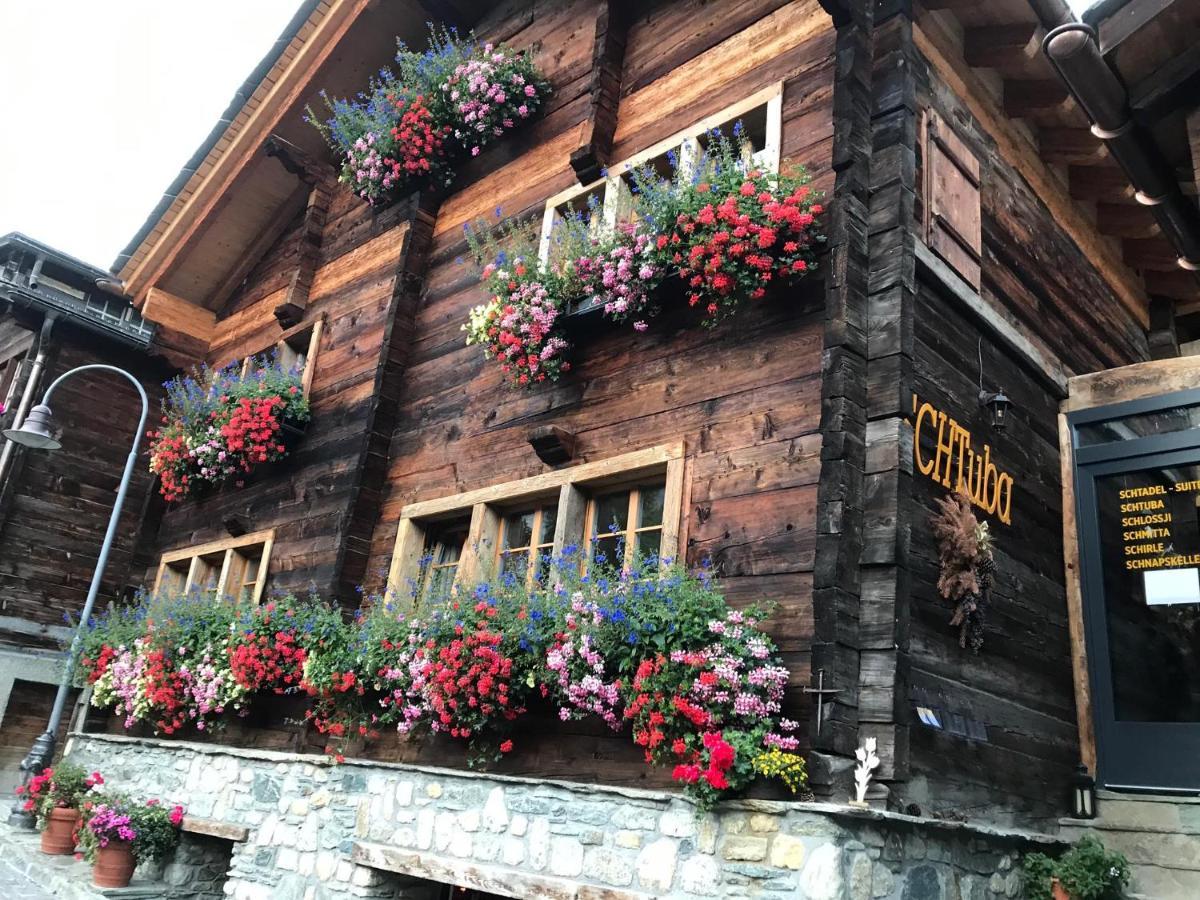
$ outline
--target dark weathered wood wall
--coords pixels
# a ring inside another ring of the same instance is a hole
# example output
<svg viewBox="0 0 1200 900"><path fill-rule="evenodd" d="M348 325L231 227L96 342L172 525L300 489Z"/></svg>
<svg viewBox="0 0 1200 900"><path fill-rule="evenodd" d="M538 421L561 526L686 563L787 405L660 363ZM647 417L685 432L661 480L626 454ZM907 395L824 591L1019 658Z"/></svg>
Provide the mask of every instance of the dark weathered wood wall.
<svg viewBox="0 0 1200 900"><path fill-rule="evenodd" d="M520 394L502 386L497 367L463 344L461 328L470 307L486 299L474 268L456 260L465 254L461 225L500 206L506 215L540 212L540 203L575 182L569 161L589 99L585 92L593 45L596 4L582 1L535 4L520 17L482 23L481 36L502 36L516 46L541 44L540 60L556 90L548 114L528 131L467 167L462 189L445 199L438 214L424 293L413 326L411 352L394 436L383 511L374 538L369 586L377 588L391 555L400 510L405 505L544 472L525 439L530 427L554 423L578 435L580 461L589 461L683 439L687 449L686 523L688 563L711 559L733 601L775 600L779 606L771 626L793 671L792 713L803 720L813 622L811 594L818 476L824 295L819 278L711 332L700 328L685 314L666 314L644 334L602 327L579 342L576 371L557 385ZM831 188L832 105L834 30L816 0L787 3L683 0L640 7L629 30L613 156L618 161L779 80L785 81L782 156L809 166L823 191ZM629 739L594 732L566 734L541 722L523 740L524 752L507 763L521 771L610 782L644 782L650 775ZM460 750L429 741L410 747L380 745L376 752L396 758L444 761L461 758Z"/></svg>
<svg viewBox="0 0 1200 900"><path fill-rule="evenodd" d="M26 624L21 629L64 626L64 613L78 613L84 602L140 413L140 404L133 388L115 375L88 373L71 378L55 391L52 405L56 423L64 429L62 450L55 452L21 450L14 463L0 509L0 616L17 618ZM50 338L48 360L36 395L37 400L55 377L76 366L99 361L121 366L138 376L151 399L151 424L155 418L165 366L66 323L57 324ZM145 465L137 465L102 585L101 603L122 596L128 587L141 581L139 567L145 565L137 539L153 481ZM0 632L0 640L21 644L57 646L58 636Z"/></svg>
<svg viewBox="0 0 1200 900"><path fill-rule="evenodd" d="M930 274L915 286L912 390L969 429L976 445L991 444L993 463L1015 477L1011 526L991 518L998 566L984 649L978 657L959 647L957 629L949 625L953 605L937 596L937 548L928 524L936 498L946 494L942 487L914 470L910 502L902 506L900 520L910 531L907 562L910 576L899 713L909 720L912 782L895 786L900 797L932 810L953 810L974 817L1045 823L1064 812L1068 779L1079 757L1073 695L1062 554L1062 503L1057 430L1058 393L1026 363L1004 348L993 331L949 296ZM915 53L918 106L935 109L980 158L983 237L982 297L1020 329L1041 339L1051 358L1069 372L1086 372L1138 361L1148 356L1145 333L1014 167L999 154L992 139L920 55ZM918 701L940 707L944 720L954 713L984 726L987 740L971 739L921 725L913 710ZM984 389L1003 388L1013 402L1012 422L1006 432L993 431L988 413L978 403L981 346ZM923 453L933 452L932 435L923 435Z"/></svg>
<svg viewBox="0 0 1200 900"><path fill-rule="evenodd" d="M382 426L377 415L381 404L394 403L395 389L381 389L397 321L403 322L406 293L399 278L414 245L411 206L403 204L378 214L344 189L334 192L322 236L304 322L325 318L311 388L312 422L288 459L250 475L241 488L231 483L210 494L172 505L164 512L155 543L157 552L225 538L224 519L238 516L250 530L277 529L270 564L270 590L303 592L314 586L322 595L352 603L362 578L366 541L362 535L374 518L374 507L360 492L372 472L381 477L383 452L370 442L375 429ZM298 218L259 262L222 312L207 356L209 365L220 365L271 349L282 331L273 311L283 300L301 248L302 216ZM153 580L153 566L145 577Z"/></svg>

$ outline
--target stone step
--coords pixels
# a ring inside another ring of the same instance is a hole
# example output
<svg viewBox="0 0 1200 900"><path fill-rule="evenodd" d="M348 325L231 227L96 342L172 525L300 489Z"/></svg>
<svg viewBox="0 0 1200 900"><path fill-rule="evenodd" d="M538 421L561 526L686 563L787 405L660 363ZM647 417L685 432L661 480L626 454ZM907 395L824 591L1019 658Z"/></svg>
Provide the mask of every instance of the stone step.
<svg viewBox="0 0 1200 900"><path fill-rule="evenodd" d="M164 884L136 874L129 887L117 889L101 889L91 883L91 865L72 856L49 856L40 852L40 837L37 833L0 824L0 854L9 866L62 900L162 900L172 894Z"/></svg>
<svg viewBox="0 0 1200 900"><path fill-rule="evenodd" d="M1101 790L1098 794L1097 821L1103 822L1105 827L1124 828L1128 830L1164 830L1192 834L1200 834L1200 799L1188 797L1153 795L1120 794Z"/></svg>
<svg viewBox="0 0 1200 900"><path fill-rule="evenodd" d="M1143 897L1149 900L1192 900L1200 896L1200 872L1146 865L1136 865L1131 867L1132 873L1131 885L1132 897Z"/></svg>
<svg viewBox="0 0 1200 900"><path fill-rule="evenodd" d="M1165 832L1139 831L1107 828L1064 826L1059 835L1073 842L1089 832L1102 841L1106 848L1124 854L1131 864L1190 871L1200 879L1200 836ZM1200 890L1193 896L1200 897Z"/></svg>

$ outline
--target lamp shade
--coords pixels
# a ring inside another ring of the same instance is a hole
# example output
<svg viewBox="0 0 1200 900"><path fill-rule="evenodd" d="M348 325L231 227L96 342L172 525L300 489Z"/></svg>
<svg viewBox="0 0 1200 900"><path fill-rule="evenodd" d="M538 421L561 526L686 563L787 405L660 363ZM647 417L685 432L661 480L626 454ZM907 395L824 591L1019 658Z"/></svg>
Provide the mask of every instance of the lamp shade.
<svg viewBox="0 0 1200 900"><path fill-rule="evenodd" d="M36 449L55 450L61 448L61 444L54 435L52 429L52 415L49 406L39 404L31 409L20 428L7 429L2 433L6 439L20 445Z"/></svg>

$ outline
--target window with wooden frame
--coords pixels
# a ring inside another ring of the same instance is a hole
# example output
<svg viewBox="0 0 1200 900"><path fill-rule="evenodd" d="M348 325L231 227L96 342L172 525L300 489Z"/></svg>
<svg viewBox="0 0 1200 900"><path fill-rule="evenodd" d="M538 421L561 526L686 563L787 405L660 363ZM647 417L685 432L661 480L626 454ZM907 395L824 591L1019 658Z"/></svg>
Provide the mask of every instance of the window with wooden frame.
<svg viewBox="0 0 1200 900"><path fill-rule="evenodd" d="M11 412L17 404L25 359L33 342L33 333L26 332L21 334L0 350L5 355L0 364L0 406L7 412Z"/></svg>
<svg viewBox="0 0 1200 900"><path fill-rule="evenodd" d="M275 345L245 358L242 363L242 374L248 376L256 367L257 361L273 354L282 369L297 372L301 378L301 386L305 397L309 399L315 368L315 362L323 328L323 317L310 322L302 323L284 331Z"/></svg>
<svg viewBox="0 0 1200 900"><path fill-rule="evenodd" d="M155 584L155 593L186 593L194 590L215 600L222 597L248 598L255 603L260 603L269 569L269 562L275 531L267 530L241 536L163 553Z"/></svg>
<svg viewBox="0 0 1200 900"><path fill-rule="evenodd" d="M431 595L424 588L423 566L433 566L432 551L446 522L470 522L450 582L463 586L507 571L530 582L545 572L546 559L561 556L567 547L584 547L603 530L599 540L621 546L625 562L639 549L670 559L678 553L684 479L684 451L682 443L651 448L435 500L414 503L402 509L387 588L397 602L404 603ZM618 530L610 530L608 524L612 518Z"/></svg>
<svg viewBox="0 0 1200 900"><path fill-rule="evenodd" d="M625 160L608 167L606 176L590 184L570 188L548 199L544 212L538 258L544 263L555 259L556 235L565 216L572 213L586 216L592 236L611 234L618 225L633 220L632 172L643 167L653 168L665 178L673 173L668 157L676 154L679 166L686 170L698 160L707 148L713 128L730 131L729 127L740 121L742 134L748 146L746 163L772 172L779 169L782 128L782 83L777 83L713 115Z"/></svg>
<svg viewBox="0 0 1200 900"><path fill-rule="evenodd" d="M618 563L627 568L632 565L637 556L649 557L662 555L663 516L666 487L663 479L654 479L630 486L596 492L588 501L585 532L589 546L589 561L598 559Z"/></svg>
<svg viewBox="0 0 1200 900"><path fill-rule="evenodd" d="M420 592L422 597L443 595L450 590L455 580L469 532L470 518L466 516L433 525L425 531L425 567Z"/></svg>
<svg viewBox="0 0 1200 900"><path fill-rule="evenodd" d="M922 227L925 243L973 287L980 288L982 251L980 179L980 162L963 140L934 111L926 110L921 119L923 155L922 186L923 216Z"/></svg>
<svg viewBox="0 0 1200 900"><path fill-rule="evenodd" d="M548 574L550 558L553 554L555 532L557 521L557 498L536 506L502 514L499 522L497 546L496 573L502 576L510 574L528 585Z"/></svg>

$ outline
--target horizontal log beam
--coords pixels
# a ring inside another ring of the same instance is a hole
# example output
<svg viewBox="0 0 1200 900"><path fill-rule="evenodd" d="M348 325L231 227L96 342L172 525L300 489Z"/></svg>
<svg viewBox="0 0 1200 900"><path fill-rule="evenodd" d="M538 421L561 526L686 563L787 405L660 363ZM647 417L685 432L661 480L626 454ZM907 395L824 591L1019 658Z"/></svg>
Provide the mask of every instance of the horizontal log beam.
<svg viewBox="0 0 1200 900"><path fill-rule="evenodd" d="M1127 239L1122 242L1123 257L1128 264L1140 269L1167 271L1178 271L1177 259L1179 255L1170 242L1162 238L1149 238L1147 239Z"/></svg>
<svg viewBox="0 0 1200 900"><path fill-rule="evenodd" d="M1090 166L1072 165L1069 169L1070 196L1077 200L1117 203L1124 202L1133 203L1135 191L1124 172L1114 166Z"/></svg>
<svg viewBox="0 0 1200 900"><path fill-rule="evenodd" d="M1161 230L1150 208L1134 203L1102 203L1096 204L1097 226L1105 234L1125 238L1150 238L1161 234Z"/></svg>
<svg viewBox="0 0 1200 900"><path fill-rule="evenodd" d="M971 67L992 68L1005 72L1021 73L1038 55L1044 32L1033 22L1015 24L983 26L967 28L964 37L964 57Z"/></svg>
<svg viewBox="0 0 1200 900"><path fill-rule="evenodd" d="M1005 80L1004 85L1004 110L1012 118L1026 118L1038 113L1053 112L1065 112L1070 109L1071 101L1067 87L1058 79L1038 79L1034 80Z"/></svg>
<svg viewBox="0 0 1200 900"><path fill-rule="evenodd" d="M1176 268L1176 271L1147 271L1144 276L1148 293L1190 303L1200 308L1200 281L1195 274ZM1183 308L1177 308L1176 315L1181 314Z"/></svg>
<svg viewBox="0 0 1200 900"><path fill-rule="evenodd" d="M1044 127L1038 130L1039 153L1043 159L1052 164L1101 164L1108 158L1105 145L1086 128Z"/></svg>

